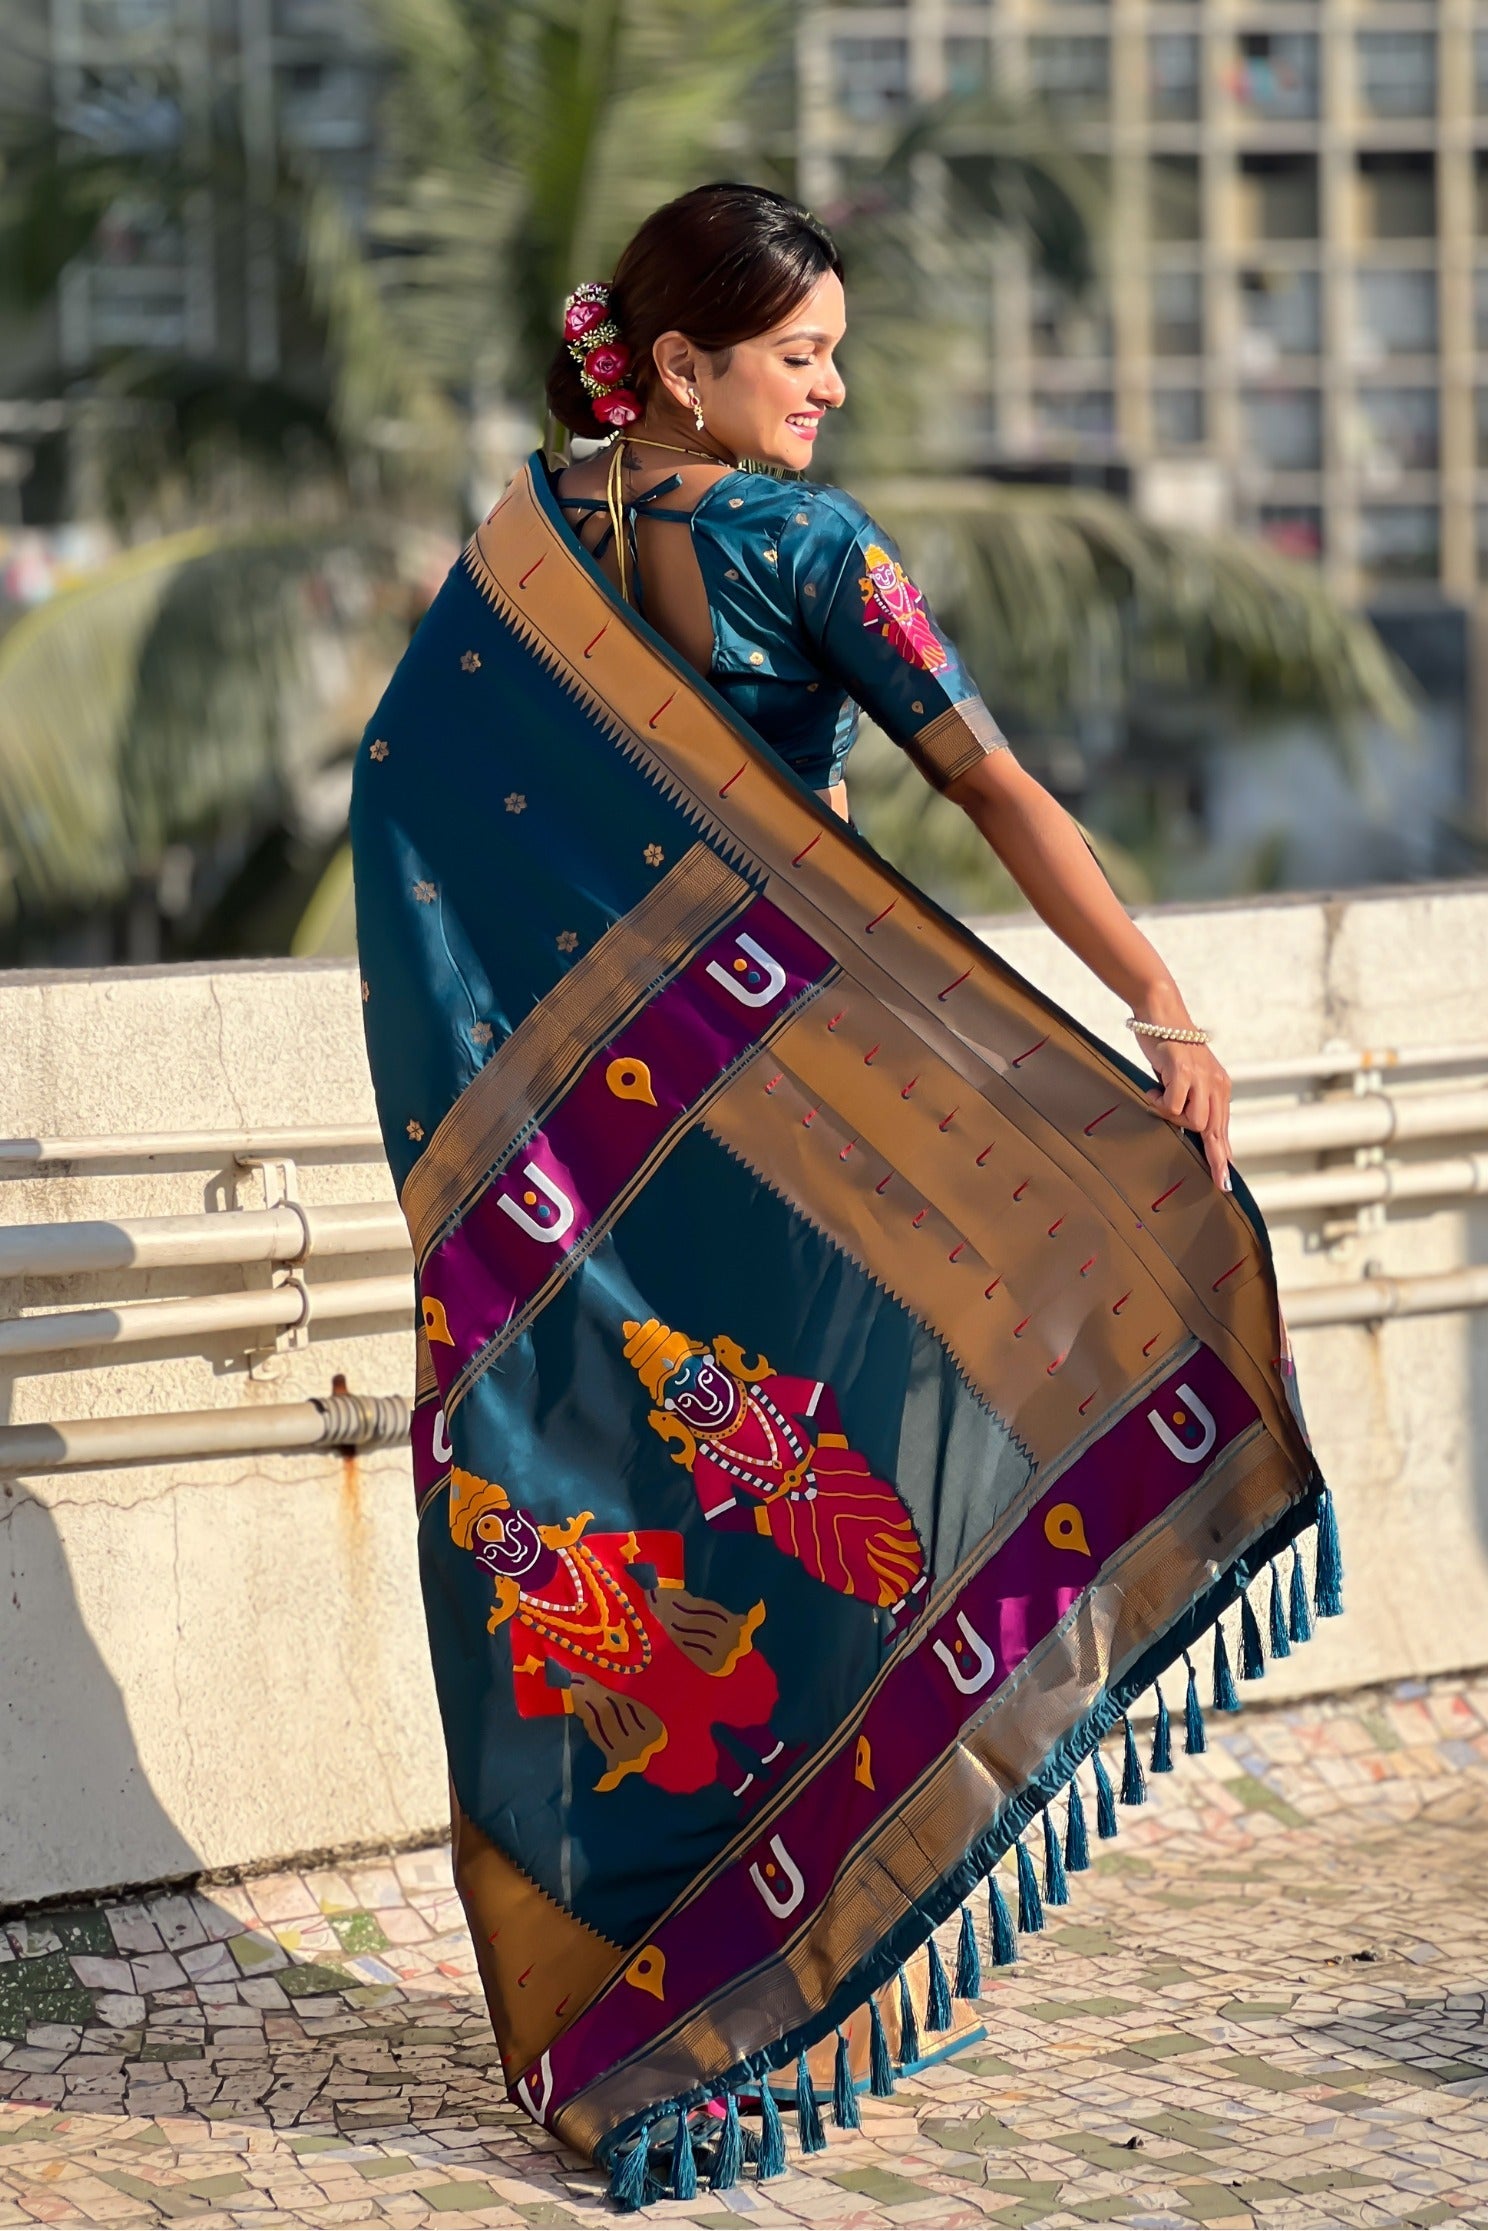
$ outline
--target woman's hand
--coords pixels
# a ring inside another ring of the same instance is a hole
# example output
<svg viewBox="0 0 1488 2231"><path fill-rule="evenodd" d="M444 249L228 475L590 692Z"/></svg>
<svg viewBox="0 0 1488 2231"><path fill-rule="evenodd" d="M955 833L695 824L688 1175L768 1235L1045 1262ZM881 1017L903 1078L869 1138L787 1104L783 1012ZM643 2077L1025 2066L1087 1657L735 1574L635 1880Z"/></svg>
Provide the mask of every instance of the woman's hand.
<svg viewBox="0 0 1488 2231"><path fill-rule="evenodd" d="M1214 1183L1231 1192L1229 1126L1231 1083L1228 1074L1207 1045L1155 1039L1145 1036L1139 1041L1160 1082L1150 1089L1156 1112L1173 1125L1199 1134Z"/></svg>

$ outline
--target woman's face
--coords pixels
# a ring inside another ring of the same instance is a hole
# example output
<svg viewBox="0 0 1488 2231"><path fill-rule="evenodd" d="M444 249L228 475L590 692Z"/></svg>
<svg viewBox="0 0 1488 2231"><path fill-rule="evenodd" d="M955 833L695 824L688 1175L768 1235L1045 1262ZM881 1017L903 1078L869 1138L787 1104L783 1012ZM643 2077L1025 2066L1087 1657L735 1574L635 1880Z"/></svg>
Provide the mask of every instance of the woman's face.
<svg viewBox="0 0 1488 2231"><path fill-rule="evenodd" d="M840 406L847 391L833 359L845 332L845 298L841 281L829 271L778 326L716 358L687 348L691 378L682 384L697 387L707 438L734 455L804 470L811 462L815 437L824 411ZM666 335L657 344L657 362L674 394L678 356L668 354L665 344L682 340L681 335Z"/></svg>

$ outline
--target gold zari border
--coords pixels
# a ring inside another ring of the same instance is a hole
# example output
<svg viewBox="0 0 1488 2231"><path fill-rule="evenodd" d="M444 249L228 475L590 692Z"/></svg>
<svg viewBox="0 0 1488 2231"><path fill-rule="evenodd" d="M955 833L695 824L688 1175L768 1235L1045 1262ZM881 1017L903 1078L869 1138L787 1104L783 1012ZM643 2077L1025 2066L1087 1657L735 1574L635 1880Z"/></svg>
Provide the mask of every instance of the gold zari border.
<svg viewBox="0 0 1488 2231"><path fill-rule="evenodd" d="M703 942L744 908L753 894L745 879L700 842L629 913L614 923L516 1028L449 1109L405 1182L402 1204L420 1266L447 1224L465 1208L490 1171L549 1106L577 1069L612 1035L639 1000L649 996Z"/></svg>
<svg viewBox="0 0 1488 2231"><path fill-rule="evenodd" d="M944 791L996 750L1009 748L999 726L979 696L954 705L916 732L904 750L934 788Z"/></svg>

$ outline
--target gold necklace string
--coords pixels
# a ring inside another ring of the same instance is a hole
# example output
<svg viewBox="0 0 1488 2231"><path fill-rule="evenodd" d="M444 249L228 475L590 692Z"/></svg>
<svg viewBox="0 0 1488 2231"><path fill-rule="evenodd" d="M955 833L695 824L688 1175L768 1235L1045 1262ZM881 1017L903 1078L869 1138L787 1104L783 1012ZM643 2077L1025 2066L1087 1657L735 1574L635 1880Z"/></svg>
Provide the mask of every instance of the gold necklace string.
<svg viewBox="0 0 1488 2231"><path fill-rule="evenodd" d="M624 441L617 441L611 450L606 477L606 507L615 547L619 594L623 602L630 603L627 576L627 552L621 486Z"/></svg>
<svg viewBox="0 0 1488 2231"><path fill-rule="evenodd" d="M672 444L632 435L622 435L617 447L628 443L635 446L646 446L676 454L680 454L723 466L727 469L727 460L689 446Z"/></svg>

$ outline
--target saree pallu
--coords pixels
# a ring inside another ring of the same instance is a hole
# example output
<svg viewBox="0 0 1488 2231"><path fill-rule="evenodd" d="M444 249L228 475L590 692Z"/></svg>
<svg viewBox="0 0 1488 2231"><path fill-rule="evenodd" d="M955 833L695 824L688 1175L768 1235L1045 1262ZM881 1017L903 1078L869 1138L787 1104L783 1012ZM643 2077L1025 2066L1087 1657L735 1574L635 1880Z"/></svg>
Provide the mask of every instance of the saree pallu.
<svg viewBox="0 0 1488 2231"><path fill-rule="evenodd" d="M665 2157L688 2194L695 2133L738 2133L735 2095L761 2093L768 2153L776 2109L767 2078L872 2007L875 2089L887 2054L875 1997L1006 1853L1038 1903L1023 1833L1093 1752L1103 1833L1113 1806L1097 1744L1160 1673L1213 1627L1217 1702L1234 1696L1219 1613L1242 1596L1244 1672L1264 1661L1247 1585L1305 1528L1318 1524L1317 1609L1337 1608L1337 1537L1298 1412L1264 1230L1244 1189L1217 1191L1196 1144L1151 1114L1142 1074L1049 1003L825 809L612 591L564 523L535 459L479 531L420 627L358 754L352 826L367 1036L383 1128L416 1252L420 1338L414 1449L422 1580L456 1808L456 1863L511 2096L640 2201ZM813 2145L817 2058L797 2063L803 2141ZM1271 1571L1271 1643L1289 1647L1283 1587ZM1290 1634L1308 1624L1294 1559ZM1127 1725L1127 1796L1142 1776Z"/></svg>

